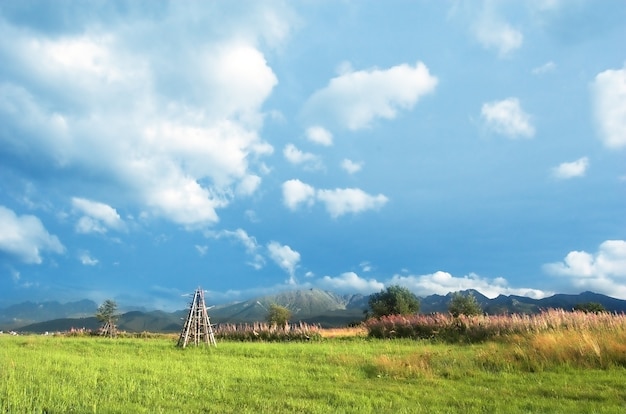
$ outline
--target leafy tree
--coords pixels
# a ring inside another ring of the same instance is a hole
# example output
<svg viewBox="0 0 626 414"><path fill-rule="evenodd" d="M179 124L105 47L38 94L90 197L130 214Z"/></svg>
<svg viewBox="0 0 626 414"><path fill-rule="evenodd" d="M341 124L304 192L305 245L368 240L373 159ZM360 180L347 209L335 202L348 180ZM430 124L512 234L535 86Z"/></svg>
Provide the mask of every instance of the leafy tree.
<svg viewBox="0 0 626 414"><path fill-rule="evenodd" d="M290 319L292 315L290 310L285 307L275 304L271 304L268 311L267 318L267 322L271 324L275 324L280 326L282 325L286 325Z"/></svg>
<svg viewBox="0 0 626 414"><path fill-rule="evenodd" d="M367 316L379 317L387 315L403 315L414 314L418 312L420 307L419 299L410 291L406 288L398 285L392 285L378 293L372 294L369 299L368 304L372 314Z"/></svg>
<svg viewBox="0 0 626 414"><path fill-rule="evenodd" d="M114 300L107 299L98 308L95 317L101 322L103 322L102 333L104 335L113 337L116 333L116 328L115 323L119 317L119 315L117 312L117 304Z"/></svg>
<svg viewBox="0 0 626 414"><path fill-rule="evenodd" d="M581 311L587 313L599 313L606 312L606 309L602 304L594 302L590 302L586 303L583 303L575 305L573 309L576 311Z"/></svg>
<svg viewBox="0 0 626 414"><path fill-rule="evenodd" d="M464 295L459 292L454 292L448 306L448 310L454 317L458 317L460 315L473 316L483 314L482 309L475 296L471 293Z"/></svg>

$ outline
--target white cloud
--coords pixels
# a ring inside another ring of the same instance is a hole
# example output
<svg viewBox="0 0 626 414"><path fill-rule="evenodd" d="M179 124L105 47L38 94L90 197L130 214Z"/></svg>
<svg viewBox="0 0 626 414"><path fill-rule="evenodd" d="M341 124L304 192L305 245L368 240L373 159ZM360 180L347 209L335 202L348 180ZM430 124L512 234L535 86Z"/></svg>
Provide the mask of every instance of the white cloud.
<svg viewBox="0 0 626 414"><path fill-rule="evenodd" d="M106 204L81 198L73 197L72 202L73 208L83 215L78 221L76 225L77 232L82 233L106 233L109 229L122 230L125 228L125 224L115 209Z"/></svg>
<svg viewBox="0 0 626 414"><path fill-rule="evenodd" d="M244 246L247 254L251 257L251 261L246 263L257 270L261 269L265 264L265 260L261 254L259 253L260 247L255 237L249 235L245 230L239 228L233 231L229 230L222 230L217 232L213 231L206 231L205 236L217 239L224 238L224 237L236 240Z"/></svg>
<svg viewBox="0 0 626 414"><path fill-rule="evenodd" d="M292 250L288 245L282 245L278 242L272 241L267 246L270 257L277 265L289 274L288 284L292 285L296 285L295 270L300 260L300 254L296 251Z"/></svg>
<svg viewBox="0 0 626 414"><path fill-rule="evenodd" d="M13 211L3 206L0 206L0 244L0 250L18 257L21 261L31 264L38 264L42 263L41 253L45 251L60 254L64 252L65 248L56 236L49 234L41 222L37 217L30 215L17 216Z"/></svg>
<svg viewBox="0 0 626 414"><path fill-rule="evenodd" d="M322 168L322 164L317 156L311 153L301 151L294 145L290 143L286 145L283 151L283 154L287 160L292 164L298 165L302 164L306 169L315 170Z"/></svg>
<svg viewBox="0 0 626 414"><path fill-rule="evenodd" d="M19 77L0 82L0 117L14 133L0 135L0 145L25 161L48 167L51 175L67 168L84 181L96 177L98 185L112 186L125 204L190 228L203 227L219 221L217 210L226 207L235 197L251 195L261 183L258 172L263 170L261 158L274 150L258 136L265 116L261 108L278 81L258 45L275 46L290 32L290 12L258 4L234 15L225 11L229 7L171 7L166 15L145 19L131 30L124 27L94 25L78 34L47 37L44 32L22 30L0 21L0 60L11 63ZM220 32L221 36L195 38L196 30L179 25L190 13L207 27ZM79 231L103 231L111 226L93 216L86 215L78 227ZM145 48L145 39L160 38L160 48ZM194 43L193 49L180 44L181 38ZM86 199L95 197L87 192Z"/></svg>
<svg viewBox="0 0 626 414"><path fill-rule="evenodd" d="M236 190L237 194L247 196L252 195L259 187L261 183L262 179L257 175L250 174L252 175L247 175L241 179L241 180L237 185Z"/></svg>
<svg viewBox="0 0 626 414"><path fill-rule="evenodd" d="M552 72L556 70L556 65L554 62L550 61L542 65L534 68L532 69L532 73L536 75L541 75Z"/></svg>
<svg viewBox="0 0 626 414"><path fill-rule="evenodd" d="M416 276L414 275L395 275L385 284L392 285L397 284L406 287L419 296L423 297L434 294L444 295L450 292L472 289L477 290L487 297L494 298L501 294L506 295L514 295L525 296L535 298L542 298L548 296L553 293L529 288L513 288L508 286L508 282L503 278L500 277L493 279L484 278L474 273L461 277L456 277L447 272L439 271L432 274Z"/></svg>
<svg viewBox="0 0 626 414"><path fill-rule="evenodd" d="M296 179L285 181L282 186L283 194L283 202L289 209L294 210L298 208L300 204L313 205L315 198L315 188Z"/></svg>
<svg viewBox="0 0 626 414"><path fill-rule="evenodd" d="M97 259L92 257L89 252L84 252L79 255L79 259L82 264L86 266L94 266L98 264L100 262Z"/></svg>
<svg viewBox="0 0 626 414"><path fill-rule="evenodd" d="M607 70L598 74L592 84L593 103L595 116L600 130L600 137L606 147L616 149L626 147L626 65L622 69L614 70Z"/></svg>
<svg viewBox="0 0 626 414"><path fill-rule="evenodd" d="M355 162L349 159L343 159L341 163L341 168L343 169L350 174L354 174L362 169L363 163L361 162Z"/></svg>
<svg viewBox="0 0 626 414"><path fill-rule="evenodd" d="M487 127L495 132L506 136L510 138L516 138L521 137L530 138L534 136L535 130L531 122L530 116L524 112L517 98L508 98L503 100L490 102L483 104L481 110L481 114Z"/></svg>
<svg viewBox="0 0 626 414"><path fill-rule="evenodd" d="M373 270L373 268L370 262L366 261L364 261L359 264L363 272L369 272Z"/></svg>
<svg viewBox="0 0 626 414"><path fill-rule="evenodd" d="M509 54L513 51L521 47L523 43L523 34L506 22L492 16L484 15L473 27L473 32L476 38L484 48L491 49L497 49L499 56L503 57Z"/></svg>
<svg viewBox="0 0 626 414"><path fill-rule="evenodd" d="M483 48L496 51L500 57L505 57L523 45L524 37L520 30L513 27L505 17L501 6L504 2L488 0L480 0L467 2L461 1L452 2L452 6L449 12L449 17L459 17L469 25L471 35L480 43Z"/></svg>
<svg viewBox="0 0 626 414"><path fill-rule="evenodd" d="M330 80L328 86L314 93L306 104L306 110L314 117L328 117L337 121L343 126L351 130L357 130L369 127L376 118L395 119L399 110L411 110L421 97L434 91L438 81L436 77L432 76L426 66L421 62L417 62L414 66L403 64L386 69L374 69L344 73Z"/></svg>
<svg viewBox="0 0 626 414"><path fill-rule="evenodd" d="M204 245L194 245L195 248L200 256L205 256L208 250L208 246Z"/></svg>
<svg viewBox="0 0 626 414"><path fill-rule="evenodd" d="M311 126L306 131L306 136L309 141L325 146L331 146L333 142L333 135L329 131L324 128L320 126Z"/></svg>
<svg viewBox="0 0 626 414"><path fill-rule="evenodd" d="M560 179L567 179L571 178L584 176L589 165L588 157L584 157L572 162L566 162L562 163L558 166L553 169L553 177Z"/></svg>
<svg viewBox="0 0 626 414"><path fill-rule="evenodd" d="M384 284L373 279L366 279L359 277L355 272L346 272L337 277L325 276L316 283L324 288L339 292L357 292L363 294L370 294L382 290L385 286Z"/></svg>
<svg viewBox="0 0 626 414"><path fill-rule="evenodd" d="M347 188L345 189L323 190L318 190L317 195L318 200L324 203L329 214L335 218L348 213L358 213L363 211L372 209L377 210L386 204L389 198L381 194L373 196L357 188Z"/></svg>
<svg viewBox="0 0 626 414"><path fill-rule="evenodd" d="M626 299L626 240L608 240L600 244L598 251L594 254L583 251L572 251L566 255L562 262L547 263L542 267L546 273L553 276L567 277L578 288L593 291L615 297Z"/></svg>
<svg viewBox="0 0 626 414"><path fill-rule="evenodd" d="M323 203L331 217L335 218L348 213L359 213L368 210L377 210L384 206L388 201L387 197L381 194L375 196L369 194L358 188L331 189L317 189L296 179L292 179L283 183L283 202L290 210L296 210L301 204L312 205L317 201Z"/></svg>

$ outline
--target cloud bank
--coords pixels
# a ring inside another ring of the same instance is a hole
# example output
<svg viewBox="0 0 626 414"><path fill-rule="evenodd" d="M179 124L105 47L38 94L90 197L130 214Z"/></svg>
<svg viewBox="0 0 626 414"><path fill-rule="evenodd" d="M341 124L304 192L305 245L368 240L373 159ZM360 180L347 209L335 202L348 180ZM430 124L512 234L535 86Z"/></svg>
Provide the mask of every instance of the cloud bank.
<svg viewBox="0 0 626 414"><path fill-rule="evenodd" d="M250 12L258 15L225 16L220 8L179 7L172 3L167 15L145 20L131 30L111 24L86 26L82 31L67 32L62 36L52 36L43 31L23 30L3 20L0 24L0 60L13 64L11 70L21 75L12 81L0 81L0 122L12 133L0 134L1 151L19 159L26 168L45 168L53 174L69 171L88 180L93 177L100 183L112 187L146 217L161 217L188 228L206 227L219 221L218 210L229 205L234 198L252 195L260 185L261 157L272 153L273 147L259 137L264 115L261 108L278 82L258 44L263 42L270 47L280 42L289 31L289 22L278 11L262 5L251 5ZM103 232L120 225L86 213L75 228L84 233ZM221 31L221 36L198 37L193 28L180 27L179 21L197 13L214 30ZM195 48L180 47L179 38L162 35L175 31L182 36L187 29ZM73 208L86 209L85 201L98 198L95 191L84 190L84 198L73 199ZM145 48L142 39L161 38L160 48ZM187 62L183 66L172 62Z"/></svg>
<svg viewBox="0 0 626 414"><path fill-rule="evenodd" d="M562 261L545 264L543 268L546 273L553 276L566 278L572 285L585 290L589 290L626 300L626 240L608 240L600 244L597 253L589 253L585 251L570 251Z"/></svg>

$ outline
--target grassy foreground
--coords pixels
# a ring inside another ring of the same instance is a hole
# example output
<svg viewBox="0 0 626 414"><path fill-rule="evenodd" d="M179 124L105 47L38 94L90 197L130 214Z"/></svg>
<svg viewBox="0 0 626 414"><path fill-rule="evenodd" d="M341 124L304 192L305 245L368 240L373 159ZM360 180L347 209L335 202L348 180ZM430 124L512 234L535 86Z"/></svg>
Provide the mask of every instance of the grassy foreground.
<svg viewBox="0 0 626 414"><path fill-rule="evenodd" d="M452 412L516 413L626 413L626 369L619 365L597 365L594 357L577 362L562 361L541 351L547 339L536 338L468 345L437 344L426 341L329 338L318 342L265 343L219 342L217 348L197 348L177 349L172 339L112 339L81 337L0 336L0 413L69 413L160 413L353 413L448 413ZM560 338L575 345L576 338Z"/></svg>

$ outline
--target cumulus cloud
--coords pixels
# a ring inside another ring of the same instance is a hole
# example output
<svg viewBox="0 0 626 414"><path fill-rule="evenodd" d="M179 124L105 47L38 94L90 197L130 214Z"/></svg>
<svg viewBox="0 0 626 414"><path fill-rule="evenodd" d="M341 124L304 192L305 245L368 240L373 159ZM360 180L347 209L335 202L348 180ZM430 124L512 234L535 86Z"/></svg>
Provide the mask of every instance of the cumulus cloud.
<svg viewBox="0 0 626 414"><path fill-rule="evenodd" d="M14 211L3 206L0 207L0 250L5 252L18 258L25 263L32 264L38 264L42 263L41 252L48 252L60 254L64 252L65 248L56 236L49 234L39 219L32 215L24 215L20 216L16 215Z"/></svg>
<svg viewBox="0 0 626 414"><path fill-rule="evenodd" d="M315 199L315 188L296 179L285 181L282 186L283 194L283 201L286 207L292 210L296 210L301 204L312 205Z"/></svg>
<svg viewBox="0 0 626 414"><path fill-rule="evenodd" d="M317 189L296 179L293 179L283 183L283 202L290 210L296 210L301 204L312 205L318 201L324 204L328 213L334 218L350 213L359 213L368 210L377 210L381 208L388 202L388 198L381 194L375 195L371 195L358 188L330 189Z"/></svg>
<svg viewBox="0 0 626 414"><path fill-rule="evenodd" d="M524 112L517 98L508 98L503 100L484 103L481 109L481 115L487 127L497 133L512 138L532 138L535 133L534 127L531 123L531 119L529 115Z"/></svg>
<svg viewBox="0 0 626 414"><path fill-rule="evenodd" d="M590 253L583 251L570 251L562 261L545 264L543 268L546 273L553 276L565 277L575 286L581 289L589 290L615 297L626 299L626 240L608 240L599 245L597 253Z"/></svg>
<svg viewBox="0 0 626 414"><path fill-rule="evenodd" d="M289 245L282 245L278 242L272 241L267 246L270 257L278 266L288 273L289 277L287 284L294 285L296 284L295 270L300 260L300 254L296 251L292 250Z"/></svg>
<svg viewBox="0 0 626 414"><path fill-rule="evenodd" d="M617 149L626 147L626 65L621 69L603 71L596 76L591 86L593 97L593 104L595 116L600 132L600 138L606 147L613 149Z"/></svg>
<svg viewBox="0 0 626 414"><path fill-rule="evenodd" d="M506 295L515 295L531 297L536 299L548 296L553 293L529 288L516 288L510 287L505 279L500 277L493 279L485 278L473 273L460 277L456 277L446 272L438 271L434 273L426 275L395 275L386 283L389 285L397 284L406 287L419 296L426 296L434 294L444 295L450 292L472 289L477 290L487 297L494 298L501 294Z"/></svg>
<svg viewBox="0 0 626 414"><path fill-rule="evenodd" d="M74 197L72 200L72 208L83 215L78 221L76 225L76 231L80 233L106 233L109 229L122 230L125 228L125 224L116 210L107 204L86 199Z"/></svg>
<svg viewBox="0 0 626 414"><path fill-rule="evenodd" d="M329 131L324 128L320 126L311 126L306 131L306 136L308 140L317 144L325 146L331 146L333 143L333 135Z"/></svg>
<svg viewBox="0 0 626 414"><path fill-rule="evenodd" d="M388 198L381 194L375 196L368 194L362 190L357 188L344 188L346 189L322 190L318 190L317 195L318 200L324 203L331 217L335 218L348 213L358 213L367 210L378 210L388 202Z"/></svg>
<svg viewBox="0 0 626 414"><path fill-rule="evenodd" d="M588 157L584 157L572 162L565 162L554 168L552 171L553 176L558 179L567 179L584 176L589 165Z"/></svg>
<svg viewBox="0 0 626 414"><path fill-rule="evenodd" d="M341 168L343 169L350 174L354 174L362 169L363 163L361 162L355 162L349 159L343 159L341 163Z"/></svg>
<svg viewBox="0 0 626 414"><path fill-rule="evenodd" d="M386 69L373 69L358 71L347 71L332 79L326 87L314 93L306 103L306 112L315 117L329 118L336 121L342 126L352 130L357 130L369 127L373 121L379 118L386 119L394 119L400 110L411 110L421 97L434 91L438 81L436 77L432 76L426 66L421 62L417 62L414 66L407 64L402 64Z"/></svg>
<svg viewBox="0 0 626 414"><path fill-rule="evenodd" d="M321 162L317 156L311 153L301 151L294 145L290 143L285 146L283 153L284 157L292 164L297 165L303 165L307 169L312 170L316 170L322 168Z"/></svg>
<svg viewBox="0 0 626 414"><path fill-rule="evenodd" d="M108 25L90 24L83 31L51 36L44 31L24 30L5 21L0 22L0 60L11 63L12 71L21 75L0 82L0 122L13 133L0 135L1 151L20 159L25 168L51 167L50 174L69 169L86 184L92 179L115 188L125 204L190 228L204 227L219 221L217 210L227 207L234 198L253 194L261 183L258 172L263 170L261 158L274 150L258 136L265 116L261 108L278 81L258 45L272 46L281 42L290 30L290 14L263 4L251 4L246 12L233 15L224 11L229 7L180 7L172 4L166 15L153 14L131 30L115 26L115 18ZM101 232L112 227L90 214L78 224L79 231ZM190 14L222 35L213 38L181 24ZM160 48L145 48L145 39L161 38ZM180 47L183 38L193 42L194 48ZM96 198L86 190L85 199ZM174 27L179 35L170 37Z"/></svg>
<svg viewBox="0 0 626 414"><path fill-rule="evenodd" d="M381 282L379 282L374 279L365 279L353 272L345 272L337 277L325 276L317 282L321 287L339 292L357 292L363 294L370 294L384 289L385 285Z"/></svg>

